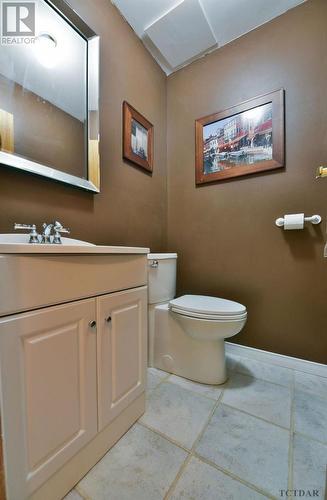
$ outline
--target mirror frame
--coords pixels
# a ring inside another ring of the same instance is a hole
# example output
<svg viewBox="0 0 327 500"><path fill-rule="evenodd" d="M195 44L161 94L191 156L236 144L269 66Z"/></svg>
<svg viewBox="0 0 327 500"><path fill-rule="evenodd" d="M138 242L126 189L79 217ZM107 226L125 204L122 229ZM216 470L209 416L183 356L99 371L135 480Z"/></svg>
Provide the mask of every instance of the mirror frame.
<svg viewBox="0 0 327 500"><path fill-rule="evenodd" d="M100 193L100 173L99 132L99 66L100 38L78 15L64 0L43 0L68 22L87 42L87 179L81 178L11 153L0 151L0 164L9 167L47 178L95 193ZM96 109L90 109L90 102L96 103Z"/></svg>

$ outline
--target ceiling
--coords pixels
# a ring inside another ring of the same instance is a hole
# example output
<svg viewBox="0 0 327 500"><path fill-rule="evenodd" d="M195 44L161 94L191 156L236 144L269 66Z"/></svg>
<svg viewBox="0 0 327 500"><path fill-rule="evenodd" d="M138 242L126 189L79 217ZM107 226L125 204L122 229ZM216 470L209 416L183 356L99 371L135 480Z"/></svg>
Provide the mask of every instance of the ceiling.
<svg viewBox="0 0 327 500"><path fill-rule="evenodd" d="M167 75L207 53L224 45L284 13L288 10L302 3L307 0L111 0L134 30Z"/></svg>

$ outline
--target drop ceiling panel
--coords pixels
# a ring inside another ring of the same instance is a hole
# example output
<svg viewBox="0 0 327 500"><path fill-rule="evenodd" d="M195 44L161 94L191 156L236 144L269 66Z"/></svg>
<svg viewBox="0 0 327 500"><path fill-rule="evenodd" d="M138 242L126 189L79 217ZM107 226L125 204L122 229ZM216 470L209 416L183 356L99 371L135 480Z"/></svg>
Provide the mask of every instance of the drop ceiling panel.
<svg viewBox="0 0 327 500"><path fill-rule="evenodd" d="M171 10L146 29L145 33L151 40L171 66L175 68L197 55L215 46L216 40L213 34L198 0L185 0Z"/></svg>
<svg viewBox="0 0 327 500"><path fill-rule="evenodd" d="M306 0L272 0L274 1L261 0L201 0L204 9L210 22L219 46L222 46L280 15L295 6L304 2Z"/></svg>
<svg viewBox="0 0 327 500"><path fill-rule="evenodd" d="M302 3L307 0L111 0L117 7L164 71L168 74L216 47L222 46L258 27Z"/></svg>
<svg viewBox="0 0 327 500"><path fill-rule="evenodd" d="M145 29L159 18L181 2L183 0L112 0L112 3L117 6L117 7L141 39Z"/></svg>

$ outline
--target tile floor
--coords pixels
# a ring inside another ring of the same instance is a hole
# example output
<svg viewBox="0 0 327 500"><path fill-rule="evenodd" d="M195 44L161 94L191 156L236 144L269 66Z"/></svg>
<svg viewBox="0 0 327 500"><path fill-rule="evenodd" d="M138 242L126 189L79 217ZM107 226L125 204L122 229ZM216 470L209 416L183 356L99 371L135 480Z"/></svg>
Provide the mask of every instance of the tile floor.
<svg viewBox="0 0 327 500"><path fill-rule="evenodd" d="M65 500L148 500L170 499L195 500L246 500L286 498L286 492L281 496L281 490L296 489L321 499L325 499L327 451L327 378L320 377L245 358L228 357L229 381L222 386L207 386L189 381L152 368L148 370L147 411L142 417L65 498Z"/></svg>

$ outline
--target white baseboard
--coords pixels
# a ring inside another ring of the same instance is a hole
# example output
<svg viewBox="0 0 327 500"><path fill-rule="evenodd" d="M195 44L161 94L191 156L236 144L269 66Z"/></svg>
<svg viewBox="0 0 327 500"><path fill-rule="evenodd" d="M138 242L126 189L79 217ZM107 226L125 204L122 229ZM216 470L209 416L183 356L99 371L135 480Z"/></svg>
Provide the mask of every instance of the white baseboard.
<svg viewBox="0 0 327 500"><path fill-rule="evenodd" d="M327 365L279 354L241 345L228 342L225 342L226 353L237 356L241 356L267 363L273 364L287 368L304 372L324 377L327 377Z"/></svg>

